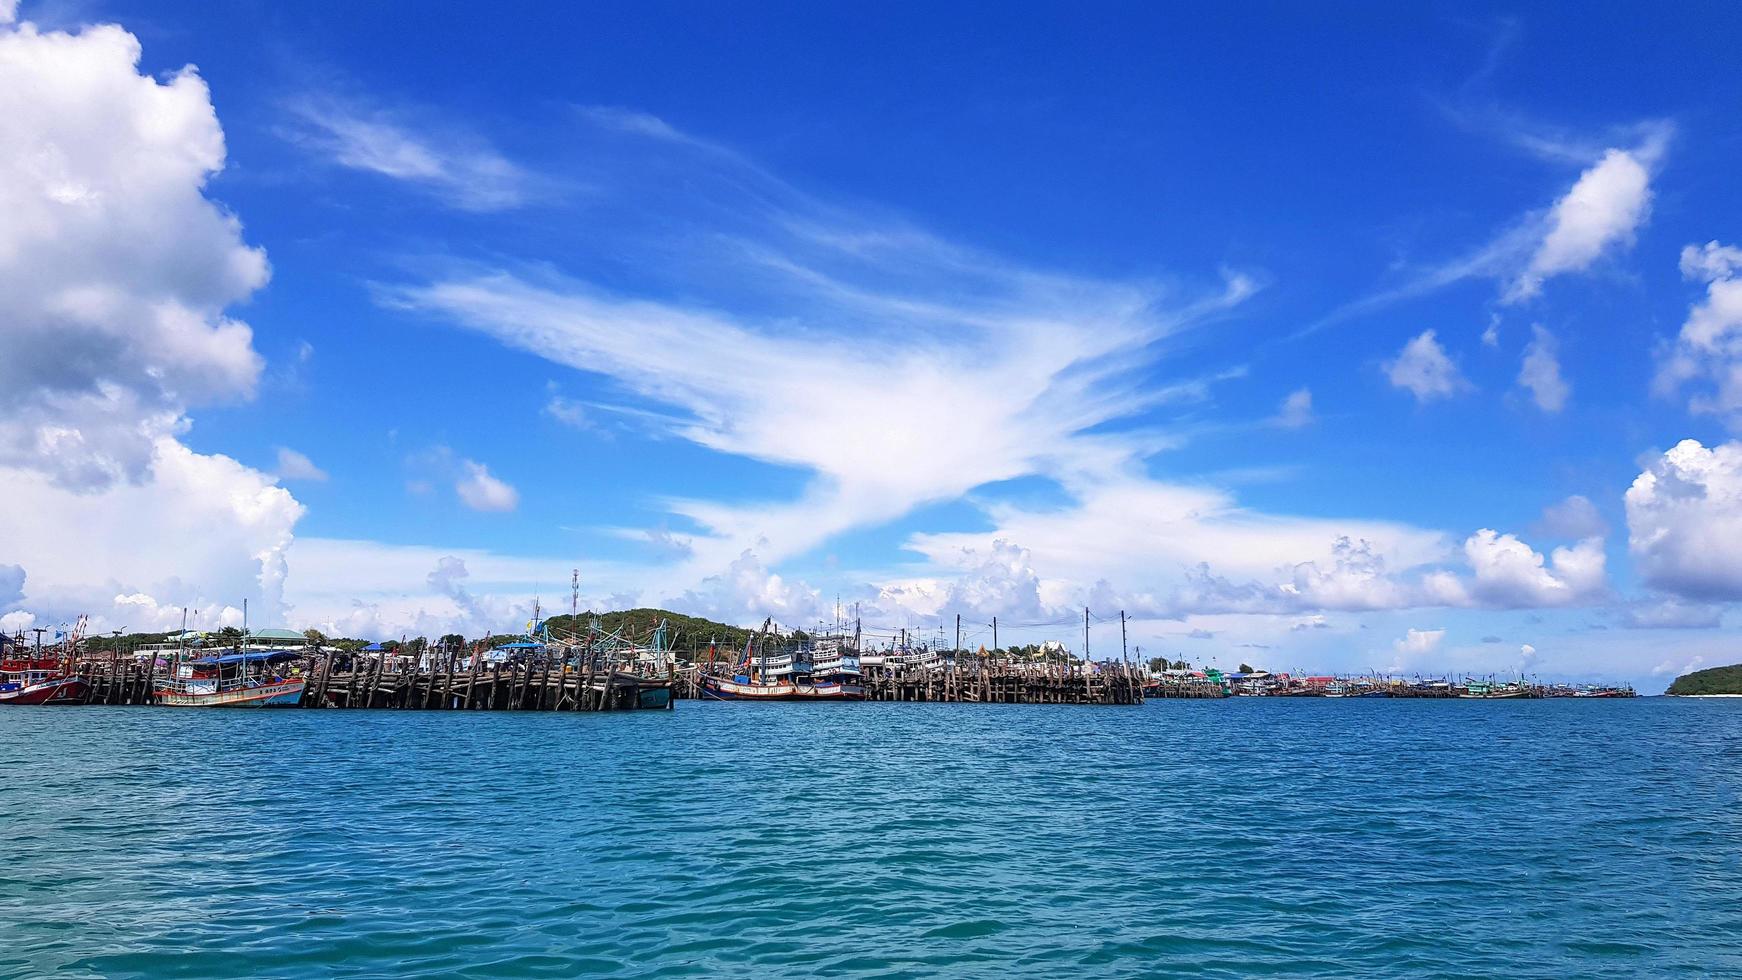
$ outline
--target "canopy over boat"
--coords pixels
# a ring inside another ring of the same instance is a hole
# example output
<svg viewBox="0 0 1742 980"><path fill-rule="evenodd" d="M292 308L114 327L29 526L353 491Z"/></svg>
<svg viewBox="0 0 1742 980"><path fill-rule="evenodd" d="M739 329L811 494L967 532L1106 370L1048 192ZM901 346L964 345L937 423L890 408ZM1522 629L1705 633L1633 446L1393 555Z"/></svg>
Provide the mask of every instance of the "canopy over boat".
<svg viewBox="0 0 1742 980"><path fill-rule="evenodd" d="M229 665L241 663L267 663L298 659L301 655L293 651L269 650L267 651L251 651L197 659L188 662L197 665Z"/></svg>

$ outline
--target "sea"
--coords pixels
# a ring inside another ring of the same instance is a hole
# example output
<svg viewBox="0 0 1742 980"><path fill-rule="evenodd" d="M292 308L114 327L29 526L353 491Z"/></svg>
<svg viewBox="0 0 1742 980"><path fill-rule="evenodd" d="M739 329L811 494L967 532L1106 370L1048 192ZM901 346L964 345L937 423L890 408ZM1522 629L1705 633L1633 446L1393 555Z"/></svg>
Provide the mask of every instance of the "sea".
<svg viewBox="0 0 1742 980"><path fill-rule="evenodd" d="M1637 976L1742 975L1742 700L1472 701L1240 699L1103 707L924 704L678 704L674 710L608 714L0 708L0 976L129 977L662 977Z"/></svg>

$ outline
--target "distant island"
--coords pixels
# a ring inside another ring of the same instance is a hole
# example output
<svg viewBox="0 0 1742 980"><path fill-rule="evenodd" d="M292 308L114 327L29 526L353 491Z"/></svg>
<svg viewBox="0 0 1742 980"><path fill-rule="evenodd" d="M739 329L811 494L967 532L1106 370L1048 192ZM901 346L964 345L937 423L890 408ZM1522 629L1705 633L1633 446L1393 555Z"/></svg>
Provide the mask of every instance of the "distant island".
<svg viewBox="0 0 1742 980"><path fill-rule="evenodd" d="M1669 695L1682 696L1742 695L1742 664L1700 670L1683 675L1674 680L1665 692Z"/></svg>

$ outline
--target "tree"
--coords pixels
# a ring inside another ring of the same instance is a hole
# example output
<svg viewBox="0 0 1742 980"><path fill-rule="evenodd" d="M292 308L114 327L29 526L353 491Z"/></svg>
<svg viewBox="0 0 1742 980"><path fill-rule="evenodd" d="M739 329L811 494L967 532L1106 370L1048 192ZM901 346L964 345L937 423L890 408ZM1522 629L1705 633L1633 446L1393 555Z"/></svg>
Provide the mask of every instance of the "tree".
<svg viewBox="0 0 1742 980"><path fill-rule="evenodd" d="M1238 668L1241 673L1250 673L1254 672L1254 668L1246 663L1242 662Z"/></svg>
<svg viewBox="0 0 1742 980"><path fill-rule="evenodd" d="M311 644L318 645L326 645L328 639L323 633L315 629L311 628L303 631L303 635Z"/></svg>
<svg viewBox="0 0 1742 980"><path fill-rule="evenodd" d="M439 641L441 647L451 650L457 650L463 648L466 643L465 637L457 633L450 633L442 636Z"/></svg>

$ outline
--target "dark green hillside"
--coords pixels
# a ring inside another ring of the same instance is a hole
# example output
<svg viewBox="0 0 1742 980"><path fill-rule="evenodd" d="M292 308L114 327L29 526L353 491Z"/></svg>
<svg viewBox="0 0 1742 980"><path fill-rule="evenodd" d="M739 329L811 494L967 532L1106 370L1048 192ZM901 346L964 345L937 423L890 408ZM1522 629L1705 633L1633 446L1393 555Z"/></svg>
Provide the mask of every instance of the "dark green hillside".
<svg viewBox="0 0 1742 980"><path fill-rule="evenodd" d="M1742 694L1742 664L1700 670L1680 676L1669 687L1665 693L1672 695Z"/></svg>

